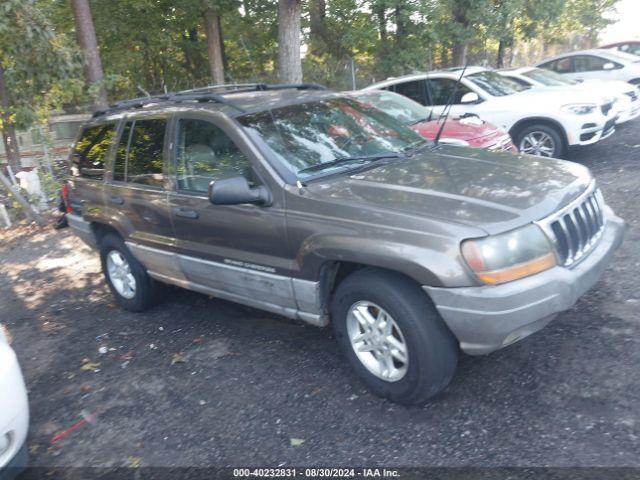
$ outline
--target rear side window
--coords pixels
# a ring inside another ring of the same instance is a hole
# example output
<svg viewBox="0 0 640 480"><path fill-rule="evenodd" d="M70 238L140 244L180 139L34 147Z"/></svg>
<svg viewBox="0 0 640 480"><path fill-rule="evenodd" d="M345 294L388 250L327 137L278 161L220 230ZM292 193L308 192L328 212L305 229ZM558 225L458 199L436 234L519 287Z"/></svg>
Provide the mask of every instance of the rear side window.
<svg viewBox="0 0 640 480"><path fill-rule="evenodd" d="M150 119L148 120L137 120L133 122L128 122L125 126L116 151L116 157L114 165L113 180L120 181L164 188L164 159L163 152L166 124L166 119Z"/></svg>
<svg viewBox="0 0 640 480"><path fill-rule="evenodd" d="M85 128L77 142L71 155L71 172L73 176L90 178L95 179L102 179L104 174L104 166L109 148L114 138L116 130L116 124L105 124Z"/></svg>

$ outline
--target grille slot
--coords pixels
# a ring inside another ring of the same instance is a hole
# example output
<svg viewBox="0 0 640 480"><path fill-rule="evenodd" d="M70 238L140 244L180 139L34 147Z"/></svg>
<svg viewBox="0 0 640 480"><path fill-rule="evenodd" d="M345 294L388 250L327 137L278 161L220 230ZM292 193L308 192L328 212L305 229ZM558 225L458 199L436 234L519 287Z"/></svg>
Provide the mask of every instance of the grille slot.
<svg viewBox="0 0 640 480"><path fill-rule="evenodd" d="M593 192L578 205L572 205L570 209L549 224L549 232L553 237L554 242L561 263L566 266L571 265L585 255L594 245L603 231L604 221L601 202L598 193Z"/></svg>
<svg viewBox="0 0 640 480"><path fill-rule="evenodd" d="M637 92L633 91L629 91L631 92L626 92L626 95L630 97L632 101L636 101L638 97L638 96Z"/></svg>

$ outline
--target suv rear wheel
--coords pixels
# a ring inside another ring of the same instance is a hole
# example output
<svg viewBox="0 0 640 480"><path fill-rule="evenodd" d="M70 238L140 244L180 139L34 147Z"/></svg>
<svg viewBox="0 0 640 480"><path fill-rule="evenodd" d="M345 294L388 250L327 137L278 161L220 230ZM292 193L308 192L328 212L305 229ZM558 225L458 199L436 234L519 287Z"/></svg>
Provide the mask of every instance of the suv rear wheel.
<svg viewBox="0 0 640 480"><path fill-rule="evenodd" d="M545 124L533 124L524 127L516 136L516 144L520 152L537 156L561 158L565 155L566 146L561 134L557 130L557 129Z"/></svg>
<svg viewBox="0 0 640 480"><path fill-rule="evenodd" d="M100 252L102 269L110 289L119 305L126 310L136 312L145 310L157 304L162 285L149 277L145 269L132 255L120 236L108 233L100 242Z"/></svg>
<svg viewBox="0 0 640 480"><path fill-rule="evenodd" d="M457 341L442 320L426 295L416 283L400 274L368 268L353 273L340 284L333 297L331 309L334 332L355 372L375 394L400 403L411 404L422 403L445 388L450 381L456 369L459 349Z"/></svg>

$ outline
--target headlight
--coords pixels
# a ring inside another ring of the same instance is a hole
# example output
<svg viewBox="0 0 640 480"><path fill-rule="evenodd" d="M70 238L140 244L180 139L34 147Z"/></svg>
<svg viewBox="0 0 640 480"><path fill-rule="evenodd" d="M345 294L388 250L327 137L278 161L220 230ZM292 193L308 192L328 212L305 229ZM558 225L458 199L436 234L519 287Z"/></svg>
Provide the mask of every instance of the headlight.
<svg viewBox="0 0 640 480"><path fill-rule="evenodd" d="M466 141L461 139L453 138L440 138L439 143L451 145L468 147L470 144Z"/></svg>
<svg viewBox="0 0 640 480"><path fill-rule="evenodd" d="M567 112L578 115L584 115L592 113L597 109L597 105L593 104L568 104L570 105L565 105L561 108Z"/></svg>
<svg viewBox="0 0 640 480"><path fill-rule="evenodd" d="M556 259L548 239L538 226L532 224L525 227L501 234L475 239L465 240L461 245L462 256L478 278L483 282L489 284L499 284L528 276L550 268L556 265Z"/></svg>

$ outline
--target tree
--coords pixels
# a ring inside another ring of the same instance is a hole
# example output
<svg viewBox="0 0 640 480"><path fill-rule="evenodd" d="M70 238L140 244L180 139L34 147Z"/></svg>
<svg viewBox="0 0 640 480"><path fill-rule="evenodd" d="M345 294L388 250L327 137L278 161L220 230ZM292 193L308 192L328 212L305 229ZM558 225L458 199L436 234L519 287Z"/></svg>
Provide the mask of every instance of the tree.
<svg viewBox="0 0 640 480"><path fill-rule="evenodd" d="M75 76L77 72L77 59L69 47L55 34L48 20L35 5L35 0L5 0L0 17L0 122L8 163L15 172L21 169L19 148L16 138L16 128L25 128L31 125L35 120L39 109L46 108L47 97L46 92L66 79Z"/></svg>
<svg viewBox="0 0 640 480"><path fill-rule="evenodd" d="M101 60L98 49L95 31L88 0L71 0L72 7L74 15L77 40L84 57L84 68L86 80L90 90L93 94L94 100L93 104L95 110L107 107L107 98L104 83L104 77Z"/></svg>
<svg viewBox="0 0 640 480"><path fill-rule="evenodd" d="M301 0L278 0L278 69L280 82L285 83L298 83L302 82L302 68L300 52L301 30Z"/></svg>

